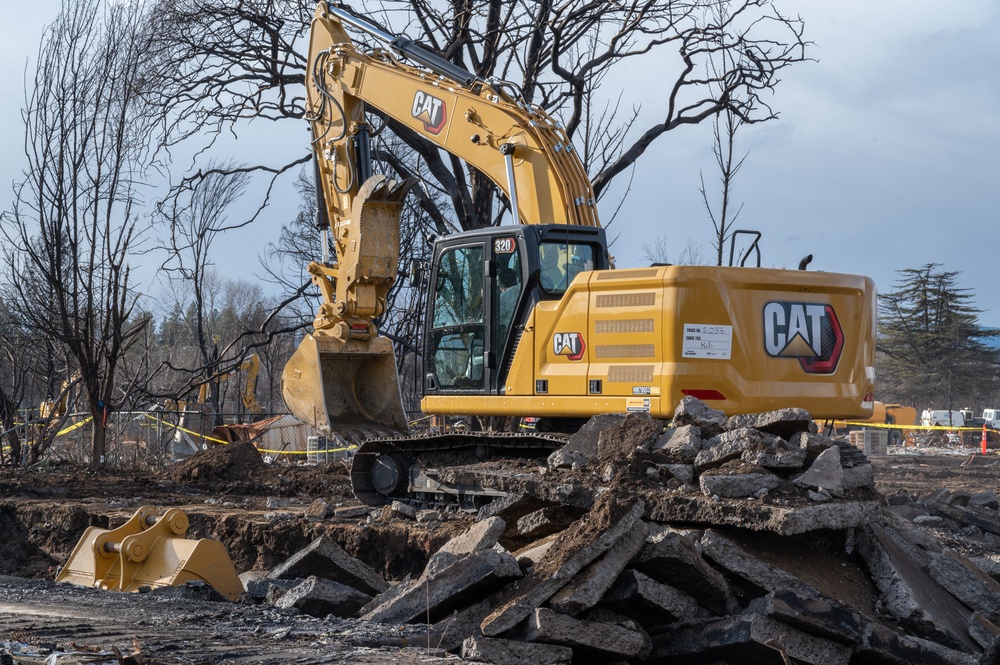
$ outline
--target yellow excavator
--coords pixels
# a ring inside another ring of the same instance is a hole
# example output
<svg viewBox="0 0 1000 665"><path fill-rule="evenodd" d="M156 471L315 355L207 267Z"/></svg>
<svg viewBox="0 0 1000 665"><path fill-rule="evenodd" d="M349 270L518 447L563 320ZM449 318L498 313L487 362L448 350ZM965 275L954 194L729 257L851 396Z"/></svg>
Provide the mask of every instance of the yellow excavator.
<svg viewBox="0 0 1000 665"><path fill-rule="evenodd" d="M413 183L373 173L366 107L408 128L487 175L509 200L512 224L438 237L423 282L428 292L423 331L423 412L444 415L536 417L551 430L572 430L594 414L640 412L669 419L683 396L694 396L730 414L801 406L820 419L870 417L874 398L875 286L869 278L855 275L741 267L667 266L613 269L587 172L563 127L541 109L526 103L513 84L472 74L403 37L393 35L345 11L319 1L311 28L306 89L317 169L317 195L332 233L334 255L308 267L323 296L313 327L284 369L281 391L294 416L324 432L367 438L355 457L351 475L358 498L370 505L419 494L490 495L480 488L449 487L433 481L421 456L435 451L539 451L555 444L542 433L516 435L492 433L391 438L379 435L406 430L392 345L375 323L386 311L386 295L399 275L399 226L403 200ZM385 46L364 51L349 37L346 27L363 32Z"/></svg>
<svg viewBox="0 0 1000 665"><path fill-rule="evenodd" d="M226 380L239 372L246 372L244 388L240 395L242 405L247 414L259 414L262 410L256 398L256 388L259 372L259 356L254 352L241 363L241 364L231 371L198 384L198 396L195 404L203 406L207 402L211 385L215 381ZM187 401L168 399L165 403L165 408L170 411L185 411L191 403Z"/></svg>

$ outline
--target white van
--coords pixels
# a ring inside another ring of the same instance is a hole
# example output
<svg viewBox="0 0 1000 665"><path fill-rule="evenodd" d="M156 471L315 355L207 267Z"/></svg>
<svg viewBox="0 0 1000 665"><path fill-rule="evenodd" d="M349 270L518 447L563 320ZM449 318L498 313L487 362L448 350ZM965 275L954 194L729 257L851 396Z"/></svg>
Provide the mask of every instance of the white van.
<svg viewBox="0 0 1000 665"><path fill-rule="evenodd" d="M945 410L933 410L929 409L924 411L921 416L921 425L925 427L937 426L952 427L965 427L965 420L961 412L956 410L950 412L950 420L949 417L949 411Z"/></svg>
<svg viewBox="0 0 1000 665"><path fill-rule="evenodd" d="M981 417L985 422L986 426L995 429L1000 429L1000 409L984 409L983 413Z"/></svg>

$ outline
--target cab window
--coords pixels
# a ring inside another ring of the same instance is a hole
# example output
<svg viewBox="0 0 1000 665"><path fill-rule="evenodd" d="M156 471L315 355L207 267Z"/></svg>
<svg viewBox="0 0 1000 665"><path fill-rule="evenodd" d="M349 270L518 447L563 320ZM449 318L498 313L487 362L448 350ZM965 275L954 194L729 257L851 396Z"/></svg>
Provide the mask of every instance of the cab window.
<svg viewBox="0 0 1000 665"><path fill-rule="evenodd" d="M592 246L588 244L582 244L547 242L543 242L540 247L540 280L542 288L548 293L557 295L564 293L575 277L582 272L594 269L594 251Z"/></svg>
<svg viewBox="0 0 1000 665"><path fill-rule="evenodd" d="M484 360L486 333L484 321L484 245L452 248L442 253L437 267L428 349L428 368L435 376L440 388L446 390L481 390L485 387Z"/></svg>

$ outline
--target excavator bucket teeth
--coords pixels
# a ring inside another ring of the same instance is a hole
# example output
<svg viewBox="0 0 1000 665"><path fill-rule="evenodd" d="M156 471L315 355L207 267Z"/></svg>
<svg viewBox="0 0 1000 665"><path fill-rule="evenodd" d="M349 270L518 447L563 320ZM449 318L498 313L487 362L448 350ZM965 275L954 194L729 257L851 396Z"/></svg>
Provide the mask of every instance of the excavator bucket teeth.
<svg viewBox="0 0 1000 665"><path fill-rule="evenodd" d="M189 523L187 515L177 509L169 509L160 515L152 507L142 507L123 525L115 529L88 528L56 577L56 581L115 591L137 591L141 588L175 586L191 581L204 581L229 600L235 600L244 590L227 552L221 542L206 539L190 540L185 538Z"/></svg>
<svg viewBox="0 0 1000 665"><path fill-rule="evenodd" d="M407 426L402 404L393 349L388 339L379 337L372 340L353 340L343 343L331 337L307 335L286 365L282 377L282 392L286 405L295 417L322 432L352 440L367 435L406 430Z"/></svg>

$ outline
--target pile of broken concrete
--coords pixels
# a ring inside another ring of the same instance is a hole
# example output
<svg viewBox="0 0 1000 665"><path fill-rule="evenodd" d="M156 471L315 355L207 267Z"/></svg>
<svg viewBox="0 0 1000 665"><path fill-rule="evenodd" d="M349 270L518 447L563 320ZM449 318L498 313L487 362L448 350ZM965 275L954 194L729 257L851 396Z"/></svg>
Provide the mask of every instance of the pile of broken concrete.
<svg viewBox="0 0 1000 665"><path fill-rule="evenodd" d="M357 617L376 624L424 624L431 646L459 653L466 659L495 663L805 663L827 665L858 663L994 663L1000 620L1000 584L962 556L934 544L925 531L884 510L865 456L845 443L819 434L807 412L797 409L727 418L694 399L685 399L669 424L639 415L596 417L534 474L501 472L498 468L455 470L508 493L480 510L475 523L433 555L420 576L391 585L327 540L319 539L262 580L248 585L252 595L317 616Z"/></svg>

